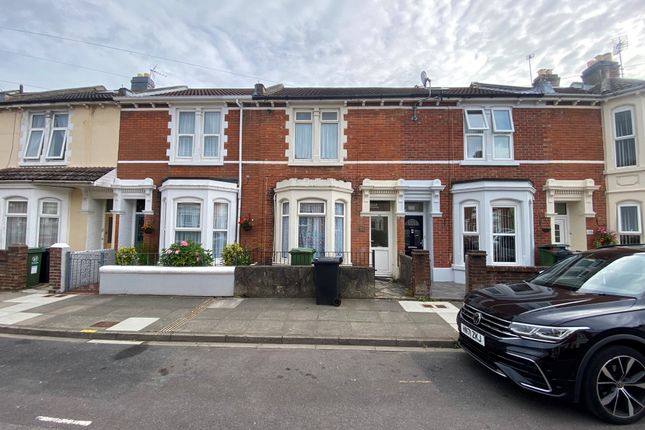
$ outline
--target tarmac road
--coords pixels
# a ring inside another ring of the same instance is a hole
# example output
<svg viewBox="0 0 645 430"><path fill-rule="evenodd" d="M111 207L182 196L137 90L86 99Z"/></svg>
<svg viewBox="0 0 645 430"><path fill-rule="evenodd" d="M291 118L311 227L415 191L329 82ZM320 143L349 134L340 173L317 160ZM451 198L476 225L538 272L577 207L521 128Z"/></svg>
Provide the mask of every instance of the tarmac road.
<svg viewBox="0 0 645 430"><path fill-rule="evenodd" d="M606 427L579 407L523 391L486 370L459 350L392 349L368 347L330 347L262 345L130 344L96 344L85 341L3 336L0 340L0 429L60 428L65 429L421 429L582 429Z"/></svg>

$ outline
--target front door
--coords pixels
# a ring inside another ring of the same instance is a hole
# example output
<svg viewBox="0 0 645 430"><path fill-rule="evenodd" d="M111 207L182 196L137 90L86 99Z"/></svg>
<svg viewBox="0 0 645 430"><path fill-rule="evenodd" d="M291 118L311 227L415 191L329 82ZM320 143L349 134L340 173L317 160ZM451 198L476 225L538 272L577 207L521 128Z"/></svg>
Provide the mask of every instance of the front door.
<svg viewBox="0 0 645 430"><path fill-rule="evenodd" d="M423 215L409 215L405 217L405 251L406 255L411 255L411 251L415 249L423 249Z"/></svg>
<svg viewBox="0 0 645 430"><path fill-rule="evenodd" d="M554 223L553 240L554 244L566 245L570 245L569 235L568 216L564 215L565 216L559 215L554 218Z"/></svg>
<svg viewBox="0 0 645 430"><path fill-rule="evenodd" d="M389 248L390 239L389 235L390 231L389 225L390 217L389 215L372 215L370 218L370 244L371 255L373 255L375 272L376 276L392 276L392 270L390 262L390 246Z"/></svg>

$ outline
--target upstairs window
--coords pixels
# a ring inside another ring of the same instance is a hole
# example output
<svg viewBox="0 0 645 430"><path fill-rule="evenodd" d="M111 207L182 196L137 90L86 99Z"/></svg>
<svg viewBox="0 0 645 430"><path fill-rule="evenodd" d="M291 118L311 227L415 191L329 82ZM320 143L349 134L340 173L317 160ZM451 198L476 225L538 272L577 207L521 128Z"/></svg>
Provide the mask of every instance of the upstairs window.
<svg viewBox="0 0 645 430"><path fill-rule="evenodd" d="M29 118L29 131L27 135L23 158L23 162L31 163L38 162L54 162L64 160L68 138L69 122L69 114L64 112L32 113Z"/></svg>
<svg viewBox="0 0 645 430"><path fill-rule="evenodd" d="M618 211L619 239L621 244L639 244L641 241L641 223L640 208L638 205L630 204L627 204L618 206Z"/></svg>
<svg viewBox="0 0 645 430"><path fill-rule="evenodd" d="M625 108L620 108L614 111L614 130L616 161L616 167L621 167L636 166L636 147L635 134L633 124L633 110L629 107Z"/></svg>
<svg viewBox="0 0 645 430"><path fill-rule="evenodd" d="M314 108L312 109L295 109L292 114L292 124L290 156L290 161L294 164L338 164L341 160L341 152L340 109L324 109Z"/></svg>
<svg viewBox="0 0 645 430"><path fill-rule="evenodd" d="M169 152L170 164L201 164L220 165L223 161L223 124L222 117L224 113L220 110L197 108L190 110L176 110L173 114L173 148Z"/></svg>
<svg viewBox="0 0 645 430"><path fill-rule="evenodd" d="M465 150L464 156L465 160L476 161L506 161L513 160L513 137L514 129L511 110L508 108L466 108L464 112L464 134L465 138L464 145Z"/></svg>

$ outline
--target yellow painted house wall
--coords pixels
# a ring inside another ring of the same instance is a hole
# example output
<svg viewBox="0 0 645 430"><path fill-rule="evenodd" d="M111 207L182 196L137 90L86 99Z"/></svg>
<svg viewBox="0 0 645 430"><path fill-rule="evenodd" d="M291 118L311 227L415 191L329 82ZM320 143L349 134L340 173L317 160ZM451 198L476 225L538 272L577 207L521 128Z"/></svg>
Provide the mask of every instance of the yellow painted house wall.
<svg viewBox="0 0 645 430"><path fill-rule="evenodd" d="M17 110L0 110L0 168L14 167L18 167L18 154L20 146L20 136L22 116L22 112Z"/></svg>
<svg viewBox="0 0 645 430"><path fill-rule="evenodd" d="M635 202L640 205L641 221L641 228L643 232L643 222L645 206L645 95L629 95L608 100L603 106L603 114L605 158L605 164L608 228L612 231L618 232L618 204L625 202ZM613 114L615 110L629 105L633 110L633 125L635 133L637 165L635 166L617 168L616 163ZM643 234L641 234L641 242L643 242Z"/></svg>
<svg viewBox="0 0 645 430"><path fill-rule="evenodd" d="M118 152L118 146L120 119L120 110L116 105L73 106L69 111L72 128L69 132L68 144L71 152L68 167L116 167ZM33 108L28 111L12 110L0 110L0 168L11 167L16 167L20 165L19 154L21 146L25 144L27 136L21 136L21 129L29 130L23 122L23 116L27 116L30 111L39 112L48 108Z"/></svg>

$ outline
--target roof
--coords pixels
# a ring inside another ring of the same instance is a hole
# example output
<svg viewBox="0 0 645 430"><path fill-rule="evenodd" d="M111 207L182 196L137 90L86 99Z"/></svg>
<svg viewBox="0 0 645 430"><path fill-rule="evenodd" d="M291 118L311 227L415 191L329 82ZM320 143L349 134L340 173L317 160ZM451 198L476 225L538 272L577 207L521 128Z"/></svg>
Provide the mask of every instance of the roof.
<svg viewBox="0 0 645 430"><path fill-rule="evenodd" d="M153 97L174 97L197 96L250 96L253 92L253 88L187 88L185 89L166 92L155 93ZM145 96L145 92L140 95Z"/></svg>
<svg viewBox="0 0 645 430"><path fill-rule="evenodd" d="M116 94L114 91L109 91L102 85L92 87L72 88L51 91L22 93L18 92L9 92L5 93L3 99L0 99L0 105L5 105L55 103L86 102L101 102L112 101Z"/></svg>
<svg viewBox="0 0 645 430"><path fill-rule="evenodd" d="M40 166L24 167L0 169L0 181L7 182L75 182L90 183L99 179L103 176L112 171L115 167L62 167Z"/></svg>
<svg viewBox="0 0 645 430"><path fill-rule="evenodd" d="M645 80L636 79L614 78L607 78L602 84L594 86L590 91L591 91L605 95L610 95L616 93L627 91L638 88L645 87Z"/></svg>
<svg viewBox="0 0 645 430"><path fill-rule="evenodd" d="M291 88L280 88L276 91L268 92L264 95L254 96L254 99L277 100L289 100L293 99L306 100L333 99L370 99L393 98L419 98L428 96L428 89L419 87L295 87Z"/></svg>

